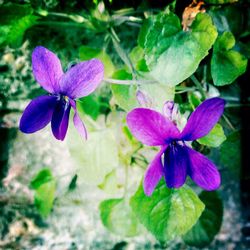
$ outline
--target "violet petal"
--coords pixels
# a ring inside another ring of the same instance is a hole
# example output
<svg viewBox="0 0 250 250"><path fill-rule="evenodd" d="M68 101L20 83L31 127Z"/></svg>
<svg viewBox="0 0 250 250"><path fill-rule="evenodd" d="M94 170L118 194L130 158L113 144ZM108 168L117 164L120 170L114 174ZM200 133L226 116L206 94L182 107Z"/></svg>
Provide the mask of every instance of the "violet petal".
<svg viewBox="0 0 250 250"><path fill-rule="evenodd" d="M60 92L59 85L59 80L63 74L63 72L60 61L56 55L47 49L41 46L37 46L34 50L32 54L32 67L34 76L36 80L44 89L50 93L58 93Z"/></svg>
<svg viewBox="0 0 250 250"><path fill-rule="evenodd" d="M200 153L188 147L186 147L189 156L190 162L188 169L188 173L189 175L196 184L202 188L209 191L219 188L221 180L219 171L217 169L215 165L210 160Z"/></svg>
<svg viewBox="0 0 250 250"><path fill-rule="evenodd" d="M52 96L41 96L32 100L28 105L24 111L20 120L19 129L24 133L33 133L45 127L51 120L52 116L56 103L56 97Z"/></svg>
<svg viewBox="0 0 250 250"><path fill-rule="evenodd" d="M63 141L66 135L67 129L68 129L69 117L71 105L67 102L63 100L61 100L57 102L52 118L51 123L52 132L56 139L61 140Z"/></svg>
<svg viewBox="0 0 250 250"><path fill-rule="evenodd" d="M175 138L178 138L179 134L179 131L175 125L168 119L158 112L150 109L144 108L136 108L128 113L127 118L127 123L130 130L133 135L140 141L144 144L151 146L158 146L168 144L168 142Z"/></svg>
<svg viewBox="0 0 250 250"><path fill-rule="evenodd" d="M225 101L222 99L217 97L215 98L208 99L199 105L189 118L187 123L184 129L181 134L181 138L184 140L189 141L195 140L204 136L207 135L219 120L224 111Z"/></svg>
<svg viewBox="0 0 250 250"><path fill-rule="evenodd" d="M169 146L164 154L164 172L166 183L169 188L178 188L182 186L185 182L187 174L187 167L188 161L187 152L185 149L185 147L178 144L174 145Z"/></svg>
<svg viewBox="0 0 250 250"><path fill-rule="evenodd" d="M128 113L127 118L127 123L130 130L133 135L140 141L144 144L151 146L159 146L163 145L168 144L168 142L175 138L178 138L179 134L179 130L177 128L169 119L165 117L160 113L156 111L150 109L144 108L136 108Z"/></svg>
<svg viewBox="0 0 250 250"><path fill-rule="evenodd" d="M72 108L73 108L75 113L74 114L73 120L75 128L76 128L81 136L87 140L87 132L86 128L79 115L77 111L76 102L73 100L70 101Z"/></svg>
<svg viewBox="0 0 250 250"><path fill-rule="evenodd" d="M98 86L101 82L103 78L104 74L104 67L101 61L97 59L93 59L91 60L79 63L74 66L67 71L61 79L60 82L60 86L63 94L68 96L72 99L74 99L86 96L93 92Z"/></svg>
<svg viewBox="0 0 250 250"><path fill-rule="evenodd" d="M159 152L157 154L153 160L148 167L144 176L144 181L143 183L144 191L147 196L151 196L155 188L162 177L163 175L163 168L162 161L161 157L165 150L166 150L167 146L163 146Z"/></svg>

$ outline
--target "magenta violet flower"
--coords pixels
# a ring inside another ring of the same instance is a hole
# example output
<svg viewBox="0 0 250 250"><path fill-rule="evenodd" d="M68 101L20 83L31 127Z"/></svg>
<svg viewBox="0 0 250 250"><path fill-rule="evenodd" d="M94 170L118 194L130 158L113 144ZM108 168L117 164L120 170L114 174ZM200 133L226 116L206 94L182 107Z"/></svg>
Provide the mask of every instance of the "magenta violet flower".
<svg viewBox="0 0 250 250"><path fill-rule="evenodd" d="M70 68L67 72L63 72L60 61L56 55L47 49L41 46L37 46L32 53L32 67L34 76L36 80L49 94L49 95L40 96L31 101L25 109L20 121L20 130L25 133L33 133L45 127L50 121L53 134L57 140L64 140L68 128L69 116L71 108L72 107L74 111L73 121L76 128L81 135L85 138L87 138L87 133L85 127L78 114L76 106L76 99L86 96L93 92L98 86L103 79L104 71L104 67L101 61L97 59L81 62Z"/></svg>
<svg viewBox="0 0 250 250"><path fill-rule="evenodd" d="M225 100L215 97L207 100L200 104L190 116L182 132L180 132L174 123L165 116L158 112L147 108L136 108L129 112L127 116L127 124L133 135L144 144L151 146L160 146L161 149L150 164L145 174L143 186L145 194L149 196L151 195L159 181L164 175L166 183L169 188L180 188L185 182L187 175L200 187L208 191L217 189L220 184L220 175L215 165L207 158L187 145L187 141L193 141L208 134L218 121L223 113L225 104Z"/></svg>

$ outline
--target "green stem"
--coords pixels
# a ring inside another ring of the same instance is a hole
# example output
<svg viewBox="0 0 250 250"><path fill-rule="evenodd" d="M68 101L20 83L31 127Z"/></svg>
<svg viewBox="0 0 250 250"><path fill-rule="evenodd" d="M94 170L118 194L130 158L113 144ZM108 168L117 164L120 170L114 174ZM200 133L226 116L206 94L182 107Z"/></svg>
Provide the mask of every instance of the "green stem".
<svg viewBox="0 0 250 250"><path fill-rule="evenodd" d="M146 84L157 84L157 82L153 80L123 80L115 79L105 78L104 81L111 84L116 84L127 85L131 85Z"/></svg>
<svg viewBox="0 0 250 250"><path fill-rule="evenodd" d="M200 92L202 96L202 99L205 100L206 98L206 94L201 84L198 80L193 74L190 78L194 83Z"/></svg>
<svg viewBox="0 0 250 250"><path fill-rule="evenodd" d="M134 78L136 74L136 71L130 59L127 55L127 54L121 46L120 44L120 40L118 36L112 26L110 29L110 33L114 47L117 53L123 62L128 66L132 73L133 77Z"/></svg>
<svg viewBox="0 0 250 250"><path fill-rule="evenodd" d="M230 121L227 117L227 116L223 114L223 116L222 116L230 128L231 130L235 131L236 130Z"/></svg>

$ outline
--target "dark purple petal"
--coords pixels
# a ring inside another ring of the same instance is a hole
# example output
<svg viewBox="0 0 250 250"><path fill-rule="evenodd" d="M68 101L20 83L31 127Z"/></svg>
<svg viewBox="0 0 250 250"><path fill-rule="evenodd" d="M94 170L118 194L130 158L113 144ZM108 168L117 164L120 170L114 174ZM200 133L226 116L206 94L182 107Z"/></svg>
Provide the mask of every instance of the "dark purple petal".
<svg viewBox="0 0 250 250"><path fill-rule="evenodd" d="M166 183L169 188L178 188L182 186L185 182L187 174L188 157L187 152L185 149L185 147L178 144L174 145L170 145L164 154L164 171Z"/></svg>
<svg viewBox="0 0 250 250"><path fill-rule="evenodd" d="M47 91L51 93L58 93L60 92L59 85L59 80L63 74L63 72L60 61L56 55L47 49L41 46L37 46L34 50L32 54L32 67L34 76L37 82Z"/></svg>
<svg viewBox="0 0 250 250"><path fill-rule="evenodd" d="M73 99L74 99L86 96L93 92L98 86L101 82L103 78L104 74L104 67L101 61L97 59L93 59L88 61L87 61L77 64L68 70L62 78L61 77L60 86L63 94L64 94L68 96Z"/></svg>
<svg viewBox="0 0 250 250"><path fill-rule="evenodd" d="M70 101L72 108L73 108L75 113L74 114L73 120L75 128L77 129L79 133L83 138L87 139L87 131L77 111L76 104L76 102L72 100Z"/></svg>
<svg viewBox="0 0 250 250"><path fill-rule="evenodd" d="M144 108L136 108L128 113L127 118L127 123L130 130L133 135L140 141L144 144L151 146L157 146L166 144L174 138L178 138L179 134L179 131L175 125L168 119L158 112L150 109Z"/></svg>
<svg viewBox="0 0 250 250"><path fill-rule="evenodd" d="M144 176L144 184L143 182L144 191L147 196L151 196L155 188L162 177L163 175L163 168L162 161L161 157L165 150L166 150L167 146L165 146L161 148L161 149L157 154L153 160L150 164Z"/></svg>
<svg viewBox="0 0 250 250"><path fill-rule="evenodd" d="M54 96L40 96L30 102L24 111L22 116L20 120L19 129L24 133L33 133L45 127L51 120L52 116L56 103L57 98Z"/></svg>
<svg viewBox="0 0 250 250"><path fill-rule="evenodd" d="M210 160L200 153L188 147L186 147L187 149L190 161L188 172L189 175L196 184L202 188L209 191L219 188L221 180L219 172L216 167Z"/></svg>
<svg viewBox="0 0 250 250"><path fill-rule="evenodd" d="M195 140L204 136L207 135L219 120L224 111L225 101L222 99L217 97L215 98L208 99L198 106L195 111L191 114L185 127L181 134L181 138L184 140L189 141Z"/></svg>
<svg viewBox="0 0 250 250"><path fill-rule="evenodd" d="M52 132L56 139L61 140L63 141L66 135L67 129L68 129L69 117L71 105L67 102L65 100L62 100L58 101L56 106L54 110L51 122Z"/></svg>

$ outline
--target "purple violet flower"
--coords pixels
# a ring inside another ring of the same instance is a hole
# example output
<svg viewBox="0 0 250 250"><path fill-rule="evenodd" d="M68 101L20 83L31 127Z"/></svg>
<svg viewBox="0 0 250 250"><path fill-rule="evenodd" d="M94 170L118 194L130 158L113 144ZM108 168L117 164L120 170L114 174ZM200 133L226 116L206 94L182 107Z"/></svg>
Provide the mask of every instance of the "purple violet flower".
<svg viewBox="0 0 250 250"><path fill-rule="evenodd" d="M57 140L64 140L68 128L69 116L71 107L73 108L74 112L73 122L79 133L85 138L87 138L87 132L85 127L78 114L76 106L76 99L86 96L93 92L98 86L103 79L104 71L104 67L101 61L97 59L81 62L72 67L65 73L63 72L60 61L56 55L47 49L41 46L37 46L32 53L32 67L34 76L36 80L49 94L49 95L37 97L28 104L21 118L19 127L22 132L27 133L33 133L45 127L50 121L53 134Z"/></svg>
<svg viewBox="0 0 250 250"><path fill-rule="evenodd" d="M224 111L225 101L220 98L212 98L205 101L197 107L195 111L191 114L185 127L181 133L172 121L160 113L150 109L144 108L136 108L129 112L127 116L127 124L133 135L144 144L151 146L161 146L160 150L149 166L145 174L143 186L145 194L149 196L151 195L159 181L164 175L166 183L169 188L180 188L185 182L187 175L200 187L208 191L217 189L220 185L220 175L215 165L203 155L187 145L185 141L193 141L208 134L219 120Z"/></svg>

